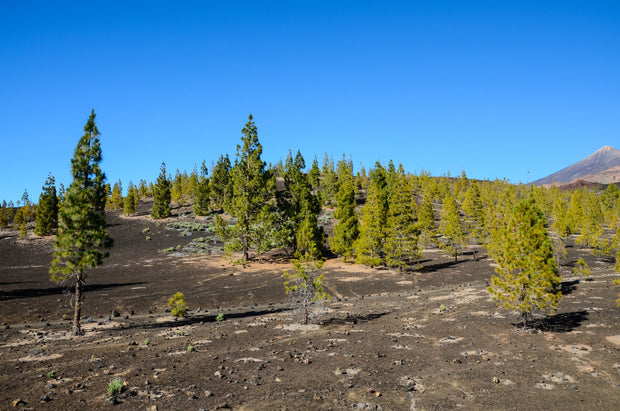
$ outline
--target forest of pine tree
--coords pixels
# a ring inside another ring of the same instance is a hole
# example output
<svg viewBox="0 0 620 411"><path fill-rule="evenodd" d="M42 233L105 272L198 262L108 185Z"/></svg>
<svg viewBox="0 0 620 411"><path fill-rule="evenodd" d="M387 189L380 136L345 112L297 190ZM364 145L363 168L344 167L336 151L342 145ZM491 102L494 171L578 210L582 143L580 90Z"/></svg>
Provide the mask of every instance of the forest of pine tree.
<svg viewBox="0 0 620 411"><path fill-rule="evenodd" d="M415 270L423 258L424 249L443 249L457 264L467 250L476 260L486 252L500 265L489 292L507 308L519 311L527 322L532 309L553 309L560 295L552 288L557 286L557 265L562 264L569 241L587 248L594 254L615 260L620 270L620 191L614 183L606 187L550 188L511 183L505 180L469 180L464 171L457 177L409 173L400 165L376 163L368 170L362 165L356 173L352 161L344 156L336 163L326 152L321 168L316 156L309 168L301 152L288 151L287 157L271 167L262 159L263 149L256 124L251 114L243 128L233 164L227 154L220 155L209 171L204 160L199 170L195 165L191 174L177 170L174 177L168 174L163 161L156 182L140 180L137 187L130 181L125 198L120 180L111 186L103 182L103 175L97 175L97 207L104 203L108 211L120 210L129 218L136 214L140 199L153 197L151 217L157 219L171 217L173 207L191 206L195 215L213 218L216 233L224 243L227 256L240 253L239 262L246 263L255 255L274 249L282 250L292 258L322 258L333 254L348 262L393 267L401 271ZM77 205L76 179L65 193L62 183L56 191L54 179L50 174L37 203L32 205L26 191L17 205L3 201L0 207L0 227L9 227L19 232L20 238L27 238L29 224L39 236L54 234L58 226L57 245L66 248L70 216ZM93 111L81 144L91 144L92 161L98 162L98 140ZM515 284L524 284L522 274L528 273L529 283L516 295ZM75 157L74 167L88 159Z"/></svg>

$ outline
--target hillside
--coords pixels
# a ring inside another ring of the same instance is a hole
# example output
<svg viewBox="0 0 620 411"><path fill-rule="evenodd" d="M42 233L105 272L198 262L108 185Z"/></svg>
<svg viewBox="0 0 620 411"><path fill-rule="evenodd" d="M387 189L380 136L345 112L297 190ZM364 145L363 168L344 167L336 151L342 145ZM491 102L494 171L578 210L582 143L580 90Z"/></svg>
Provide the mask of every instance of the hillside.
<svg viewBox="0 0 620 411"><path fill-rule="evenodd" d="M534 181L535 185L567 184L578 180L582 180L590 182L605 184L620 182L620 151L610 146L605 146L584 159L550 175L541 179Z"/></svg>
<svg viewBox="0 0 620 411"><path fill-rule="evenodd" d="M254 410L263 408L328 410L473 409L540 409L619 409L620 319L615 303L618 288L613 286L613 263L571 243L563 266L562 298L557 316L539 319L539 331L525 333L511 326L519 318L497 306L485 291L495 267L490 258L473 258L471 246L458 262L436 249L426 249L422 267L414 272L347 264L334 257L324 264L326 287L332 298L317 315L317 324L302 327L284 292L282 271L291 267L285 259L273 254L244 267L231 265L218 254L196 254L190 250L199 243L216 252L219 245L205 229L186 231L176 228L188 223L209 224L209 219L192 217L188 208L175 208L172 218L155 222L146 215L150 204L143 204L138 217L122 217L119 212L108 213L108 229L116 244L103 266L89 272L84 310L85 337L74 337L70 332L71 299L63 286L49 282L48 268L51 255L51 238L30 237L20 242L14 229L0 237L0 312L4 323L0 333L0 408L96 409L109 406L105 395L110 381L120 378L126 385L116 409ZM166 300L178 290L184 293L191 312L186 319L174 319L166 309ZM592 267L592 282L572 275L571 269L580 256ZM217 314L224 314L224 321L216 321Z"/></svg>

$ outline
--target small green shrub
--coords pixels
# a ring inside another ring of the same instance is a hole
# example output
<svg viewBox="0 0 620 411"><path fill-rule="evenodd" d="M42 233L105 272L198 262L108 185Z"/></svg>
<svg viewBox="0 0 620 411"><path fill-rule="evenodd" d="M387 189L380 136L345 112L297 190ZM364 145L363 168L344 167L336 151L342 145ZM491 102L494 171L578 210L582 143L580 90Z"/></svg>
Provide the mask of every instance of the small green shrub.
<svg viewBox="0 0 620 411"><path fill-rule="evenodd" d="M151 237L150 236L146 236L146 241L150 241L151 239Z"/></svg>
<svg viewBox="0 0 620 411"><path fill-rule="evenodd" d="M209 225L201 223L193 222L174 222L169 224L168 223L168 227L174 229L183 230L182 236L187 232L191 232L192 231L196 232L201 231L209 231Z"/></svg>
<svg viewBox="0 0 620 411"><path fill-rule="evenodd" d="M150 232L150 228L146 227L148 228L144 228L142 231L142 233L146 233Z"/></svg>
<svg viewBox="0 0 620 411"><path fill-rule="evenodd" d="M111 399L112 398L119 396L122 392L124 388L124 384L123 380L119 379L114 379L116 380L111 381L108 386L108 395Z"/></svg>
<svg viewBox="0 0 620 411"><path fill-rule="evenodd" d="M190 345L188 346L187 347L187 352L191 352L195 351L195 350L194 346Z"/></svg>
<svg viewBox="0 0 620 411"><path fill-rule="evenodd" d="M167 248L160 250L161 253L167 253L172 252L176 249L174 247L171 247Z"/></svg>
<svg viewBox="0 0 620 411"><path fill-rule="evenodd" d="M52 379L56 378L57 372L54 370L47 372L47 377L48 379Z"/></svg>
<svg viewBox="0 0 620 411"><path fill-rule="evenodd" d="M588 265L583 259L584 258L579 258L576 263L575 267L573 269L573 274L578 275L580 275L584 277L591 275L591 270Z"/></svg>
<svg viewBox="0 0 620 411"><path fill-rule="evenodd" d="M215 319L217 322L221 322L224 321L224 317L223 313L218 314L215 318Z"/></svg>
<svg viewBox="0 0 620 411"><path fill-rule="evenodd" d="M178 334L180 336L184 336L185 334L185 332L183 331L179 331Z"/></svg>
<svg viewBox="0 0 620 411"><path fill-rule="evenodd" d="M147 339L144 340L144 345L149 345L151 341L151 340L147 338Z"/></svg>
<svg viewBox="0 0 620 411"><path fill-rule="evenodd" d="M187 314L188 306L184 300L184 296L181 292L177 292L170 298L167 305L171 308L171 312L173 316L178 317L185 317Z"/></svg>

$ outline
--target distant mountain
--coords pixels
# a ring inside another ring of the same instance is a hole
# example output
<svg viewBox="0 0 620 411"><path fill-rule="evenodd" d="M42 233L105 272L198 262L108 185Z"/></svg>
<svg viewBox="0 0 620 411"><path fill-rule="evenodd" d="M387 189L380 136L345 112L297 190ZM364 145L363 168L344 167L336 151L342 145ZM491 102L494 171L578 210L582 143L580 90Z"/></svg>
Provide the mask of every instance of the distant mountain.
<svg viewBox="0 0 620 411"><path fill-rule="evenodd" d="M580 180L604 184L620 182L620 151L610 146L605 146L586 158L559 171L541 179L534 181L536 185L566 184Z"/></svg>

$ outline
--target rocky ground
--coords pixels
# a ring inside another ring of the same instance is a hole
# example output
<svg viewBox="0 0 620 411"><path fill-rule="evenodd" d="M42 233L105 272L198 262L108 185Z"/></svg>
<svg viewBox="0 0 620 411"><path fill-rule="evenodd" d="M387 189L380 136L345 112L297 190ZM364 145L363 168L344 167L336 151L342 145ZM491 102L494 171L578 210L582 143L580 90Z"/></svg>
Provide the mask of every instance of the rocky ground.
<svg viewBox="0 0 620 411"><path fill-rule="evenodd" d="M426 258L420 271L403 273L348 264L338 259L327 260L324 269L326 287L332 298L317 314L314 325L303 326L284 293L282 271L291 268L284 256L270 255L245 268L227 263L219 254L219 246L206 229L209 220L198 220L203 226L170 227L172 222L196 222L193 217L181 217L188 210L177 209L177 217L157 224L144 213L127 219L114 212L108 219L115 246L102 267L92 270L87 280L83 324L87 334L76 338L70 334L70 289L48 281L52 239L32 237L20 242L13 231L0 234L0 408L49 409L222 409L385 409L620 409L620 320L613 262L589 255L588 250L571 247L564 266L563 297L557 315L540 321L538 330L524 331L513 325L519 318L493 303L485 290L493 273L492 261L484 257L476 262L470 253L457 262L432 249L425 251ZM167 310L167 299L179 290L184 294L191 310L186 319L174 319ZM593 275L587 279L572 276L571 265L582 256L591 266ZM124 384L121 396L112 405L107 394L109 383L117 378Z"/></svg>

